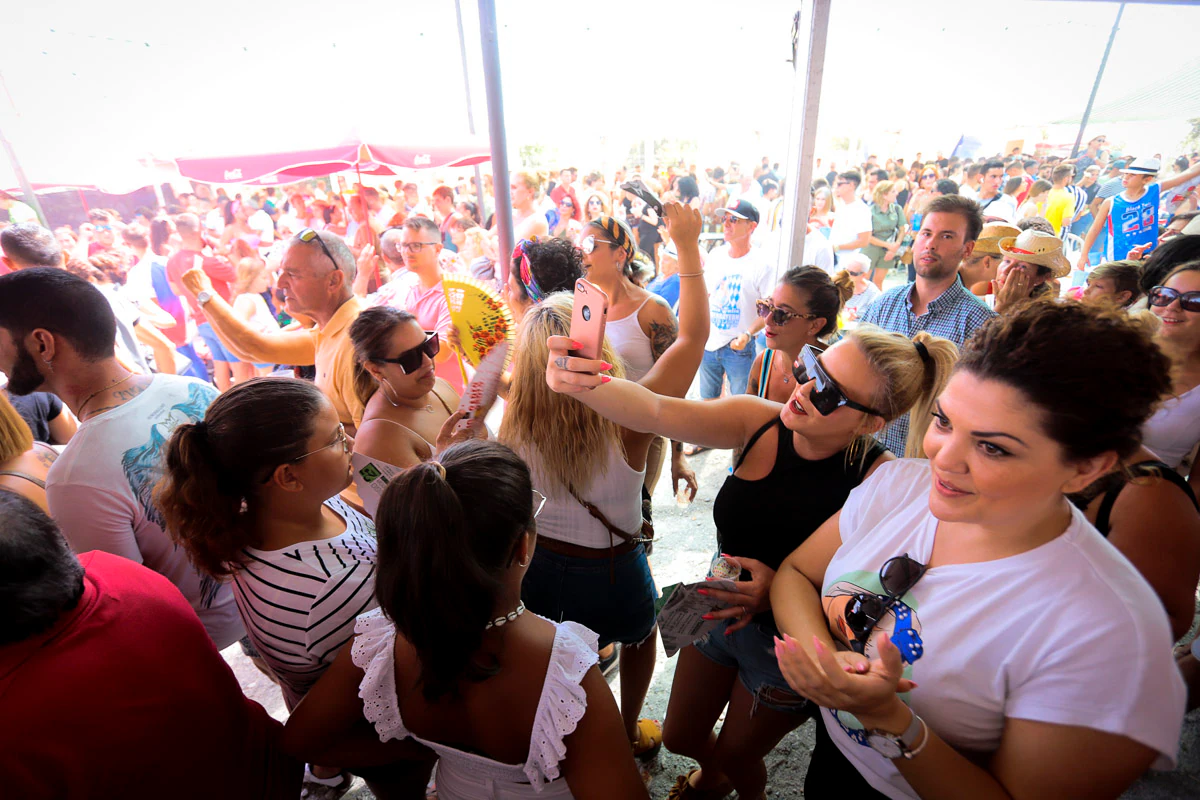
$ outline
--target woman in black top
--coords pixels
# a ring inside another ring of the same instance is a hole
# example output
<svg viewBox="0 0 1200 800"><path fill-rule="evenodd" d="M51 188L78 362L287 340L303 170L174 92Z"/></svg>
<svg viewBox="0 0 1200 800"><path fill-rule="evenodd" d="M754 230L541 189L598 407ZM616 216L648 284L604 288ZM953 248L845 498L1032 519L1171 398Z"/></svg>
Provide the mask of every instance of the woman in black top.
<svg viewBox="0 0 1200 800"><path fill-rule="evenodd" d="M807 704L787 686L772 653L774 630L769 597L771 582L782 560L842 505L847 495L880 464L893 458L870 436L912 409L913 435L920 441L931 417L932 402L944 385L958 353L953 343L921 331L913 340L863 325L822 353L806 347L795 367L796 389L785 405L745 394L704 402L660 396L635 383L599 375L601 362L569 356L570 341L565 337L551 337L547 382L554 391L572 393L596 412L633 431L650 432L719 449L742 449L742 457L713 504L721 552L743 571L732 592L708 591L728 607L710 615L722 621L704 642L680 651L665 725L664 742L670 750L698 760L701 768L679 778L673 797L722 797L734 787L743 798L763 798L767 776L763 759L784 735L808 718ZM727 704L729 708L719 737L712 729Z"/></svg>

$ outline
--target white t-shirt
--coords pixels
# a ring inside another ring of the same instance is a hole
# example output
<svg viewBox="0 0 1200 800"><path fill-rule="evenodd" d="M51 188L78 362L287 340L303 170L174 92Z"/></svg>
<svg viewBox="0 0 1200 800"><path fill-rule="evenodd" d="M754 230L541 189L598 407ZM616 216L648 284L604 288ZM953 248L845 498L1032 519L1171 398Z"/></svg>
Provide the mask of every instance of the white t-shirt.
<svg viewBox="0 0 1200 800"><path fill-rule="evenodd" d="M959 195L966 197L972 200L979 201L979 194L977 190L965 184L964 184L959 187Z"/></svg>
<svg viewBox="0 0 1200 800"><path fill-rule="evenodd" d="M1180 395L1170 397L1162 403L1158 410L1145 424L1142 430L1143 444L1164 462L1173 468L1177 468L1200 440L1200 385Z"/></svg>
<svg viewBox="0 0 1200 800"><path fill-rule="evenodd" d="M844 306L844 312L855 311L854 317L857 318L876 298L880 296L881 292L872 281L867 281L862 292L857 293L847 300Z"/></svg>
<svg viewBox="0 0 1200 800"><path fill-rule="evenodd" d="M244 549L245 565L234 576L235 598L248 635L259 653L279 679L288 707L293 709L331 663L343 644L352 639L357 616L378 606L374 594L376 555L376 536L373 522L336 496L325 503L346 522L346 531L336 538L295 544L283 550L268 551L250 548Z"/></svg>
<svg viewBox="0 0 1200 800"><path fill-rule="evenodd" d="M1155 768L1174 767L1187 693L1171 653L1173 639L1162 603L1136 569L1072 505L1068 530L1050 542L1022 554L988 562L939 566L928 570L876 628L866 654L875 658L874 636L883 629L900 649L906 664L904 674L920 686L902 697L942 739L958 750L987 754L998 749L1006 717L1085 727L1131 738L1159 752ZM836 640L848 637L843 614L850 595L860 592L882 593L878 573L887 559L906 554L921 563L929 562L939 521L929 512L930 470L929 461L904 459L886 463L849 495L839 518L842 543L827 567L821 600ZM892 762L868 746L860 724L851 714L821 709L830 737L873 787L893 798L917 798Z"/></svg>
<svg viewBox="0 0 1200 800"><path fill-rule="evenodd" d="M81 423L78 430L48 473L46 491L51 513L76 554L98 549L145 565L172 581L196 611L219 650L240 639L244 633L230 587L199 573L164 530L162 515L152 499L155 487L162 476L166 442L177 425L199 421L219 392L210 384L181 376L157 374L143 392L125 404Z"/></svg>
<svg viewBox="0 0 1200 800"><path fill-rule="evenodd" d="M275 236L275 232L274 223L270 216L264 210L260 209L248 218L247 223L248 227L259 235L260 239L259 247L265 247L270 245L274 242Z"/></svg>
<svg viewBox="0 0 1200 800"><path fill-rule="evenodd" d="M984 217L994 217L999 218L1011 224L1017 219L1017 205L1016 198L1011 195L1001 195L987 206L983 211Z"/></svg>
<svg viewBox="0 0 1200 800"><path fill-rule="evenodd" d="M770 297L774 287L773 263L761 248L751 248L746 255L736 259L729 256L729 246L725 245L708 254L704 268L706 284L709 288L710 321L711 325L706 350L714 351L726 345L753 326L757 318L755 302L759 299Z"/></svg>
<svg viewBox="0 0 1200 800"><path fill-rule="evenodd" d="M829 242L835 250L838 246L855 240L864 232L870 232L872 228L872 218L869 206L857 201L847 204L838 206L835 212L829 235ZM844 252L860 252L860 248L855 248Z"/></svg>
<svg viewBox="0 0 1200 800"><path fill-rule="evenodd" d="M814 231L806 234L803 255L804 265L817 266L831 275L836 273L834 253L832 246L822 233Z"/></svg>

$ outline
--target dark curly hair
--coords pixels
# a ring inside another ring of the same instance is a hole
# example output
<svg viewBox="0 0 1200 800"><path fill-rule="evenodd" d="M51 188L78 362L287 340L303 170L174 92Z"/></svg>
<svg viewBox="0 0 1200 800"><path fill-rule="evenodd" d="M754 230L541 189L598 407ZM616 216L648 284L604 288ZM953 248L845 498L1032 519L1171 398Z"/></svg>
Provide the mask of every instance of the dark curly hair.
<svg viewBox="0 0 1200 800"><path fill-rule="evenodd" d="M1046 299L1029 302L1013 313L991 319L963 346L957 368L982 379L995 380L1018 390L1041 411L1045 433L1062 447L1069 460L1084 460L1113 450L1122 460L1135 453L1141 442L1141 428L1171 387L1170 362L1144 331L1122 311L1070 301L1061 303Z"/></svg>
<svg viewBox="0 0 1200 800"><path fill-rule="evenodd" d="M575 283L584 273L581 251L573 244L563 239L549 238L529 243L525 248L534 277L544 295L562 291L574 291ZM514 272L519 274L520 266L519 259L514 258L512 268ZM522 284L520 288L525 298L529 299Z"/></svg>

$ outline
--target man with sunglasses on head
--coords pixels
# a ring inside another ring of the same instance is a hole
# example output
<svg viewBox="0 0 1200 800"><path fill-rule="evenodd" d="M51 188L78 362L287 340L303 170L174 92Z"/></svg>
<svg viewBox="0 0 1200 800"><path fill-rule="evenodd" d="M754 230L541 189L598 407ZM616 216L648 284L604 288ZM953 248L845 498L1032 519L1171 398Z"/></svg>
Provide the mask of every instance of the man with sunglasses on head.
<svg viewBox="0 0 1200 800"><path fill-rule="evenodd" d="M283 254L277 286L290 316L304 320L304 324L298 329L264 333L252 327L237 315L224 297L216 293L205 269L192 268L182 275L182 284L195 298L221 342L237 357L252 362L316 367L315 383L329 399L346 429L353 434L362 417L363 407L354 390L354 354L348 331L364 305L351 289L358 270L354 257L344 240L335 234L306 228L292 238Z"/></svg>
<svg viewBox="0 0 1200 800"><path fill-rule="evenodd" d="M983 217L976 202L955 194L935 197L927 206L913 244L915 281L886 291L860 314L860 324L871 324L910 338L921 330L950 340L960 347L984 322L997 315L964 286L959 275L961 263L972 255L977 240L983 228ZM909 416L905 414L883 430L877 437L893 453L904 454L909 430Z"/></svg>

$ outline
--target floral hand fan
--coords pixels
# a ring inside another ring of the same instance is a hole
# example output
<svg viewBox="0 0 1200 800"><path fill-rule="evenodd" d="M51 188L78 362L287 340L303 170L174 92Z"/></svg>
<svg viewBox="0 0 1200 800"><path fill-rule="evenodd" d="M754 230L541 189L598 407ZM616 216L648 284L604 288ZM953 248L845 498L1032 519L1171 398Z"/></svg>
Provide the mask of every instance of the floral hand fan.
<svg viewBox="0 0 1200 800"><path fill-rule="evenodd" d="M511 311L497 291L481 281L467 277L445 274L443 278L443 288L452 321L458 333L464 356L476 367L493 346L503 341L509 344L505 367L510 363L515 345L516 326Z"/></svg>

